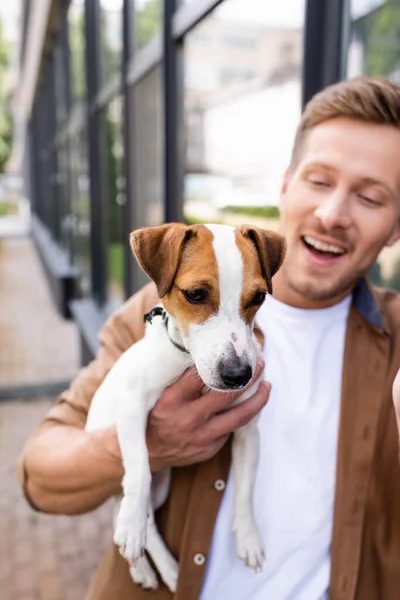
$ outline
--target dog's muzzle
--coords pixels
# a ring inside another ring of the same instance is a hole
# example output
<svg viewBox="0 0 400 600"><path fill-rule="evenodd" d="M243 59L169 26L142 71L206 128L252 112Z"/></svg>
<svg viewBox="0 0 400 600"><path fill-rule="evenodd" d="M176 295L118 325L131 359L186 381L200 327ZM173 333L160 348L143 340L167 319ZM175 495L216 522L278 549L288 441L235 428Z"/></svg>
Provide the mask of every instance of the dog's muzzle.
<svg viewBox="0 0 400 600"><path fill-rule="evenodd" d="M219 373L222 381L225 386L230 389L238 389L243 387L251 380L252 374L252 369L249 363L239 361L239 359L232 359L234 360L221 361L219 365Z"/></svg>

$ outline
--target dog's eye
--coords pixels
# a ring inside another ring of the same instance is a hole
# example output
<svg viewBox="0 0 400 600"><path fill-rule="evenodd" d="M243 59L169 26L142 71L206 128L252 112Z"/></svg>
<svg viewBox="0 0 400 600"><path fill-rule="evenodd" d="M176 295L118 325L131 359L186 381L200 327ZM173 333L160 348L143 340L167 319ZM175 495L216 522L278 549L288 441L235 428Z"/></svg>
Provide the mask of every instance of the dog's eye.
<svg viewBox="0 0 400 600"><path fill-rule="evenodd" d="M249 304L251 306L262 306L260 305L264 302L266 295L267 294L263 291L259 291L254 295Z"/></svg>
<svg viewBox="0 0 400 600"><path fill-rule="evenodd" d="M184 290L183 293L186 299L191 303L196 304L200 304L205 302L207 298L207 291L199 288L200 289L188 290Z"/></svg>

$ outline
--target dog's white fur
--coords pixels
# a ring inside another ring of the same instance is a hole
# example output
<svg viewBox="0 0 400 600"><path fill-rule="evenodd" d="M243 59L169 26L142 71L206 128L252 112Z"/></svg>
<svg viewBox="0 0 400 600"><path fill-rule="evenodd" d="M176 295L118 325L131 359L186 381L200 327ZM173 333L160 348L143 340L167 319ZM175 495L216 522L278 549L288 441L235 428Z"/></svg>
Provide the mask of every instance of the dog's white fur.
<svg viewBox="0 0 400 600"><path fill-rule="evenodd" d="M244 277L242 255L236 243L233 227L212 225L208 226L214 236L213 246L218 266L220 301L219 312L200 325L191 324L186 335L179 328L175 319L169 314L168 333L161 318L156 316L151 324L147 324L144 338L128 349L114 365L93 397L86 426L88 431L116 424L125 472L123 483L123 495L116 519L114 540L123 555L131 564L130 572L134 581L146 588L157 589L157 578L144 553L144 548L149 553L163 580L172 592L176 590L178 565L165 545L155 525L154 511L165 502L169 492L170 469L151 475L145 437L147 417L166 387L170 385L190 366L194 363L203 382L211 388L220 388L221 381L216 365L230 353L233 344L239 358L247 355L253 374L260 351L251 325L246 324L240 315L240 299ZM258 459L258 432L256 418L234 433L232 456L235 491L233 528L235 532L238 556L255 569L261 568L264 556L263 545L253 515L252 494ZM260 381L256 381L240 396L241 401L253 394ZM174 346L169 338L186 347L190 354L186 354Z"/></svg>

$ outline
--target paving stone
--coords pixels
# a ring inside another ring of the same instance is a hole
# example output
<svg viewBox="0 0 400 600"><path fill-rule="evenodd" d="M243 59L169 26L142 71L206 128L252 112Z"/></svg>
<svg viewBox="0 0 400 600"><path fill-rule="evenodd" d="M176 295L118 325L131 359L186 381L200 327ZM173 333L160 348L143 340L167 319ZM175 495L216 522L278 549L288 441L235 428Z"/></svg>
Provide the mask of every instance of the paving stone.
<svg viewBox="0 0 400 600"><path fill-rule="evenodd" d="M90 580L112 535L112 503L108 503L96 511L76 517L47 515L34 512L24 498L16 478L15 466L24 443L57 398L44 397L35 399L0 402L0 600L84 600ZM42 268L30 239L2 239L0 254L0 388L64 381L73 378L77 371L79 350L76 326L60 317L55 309ZM88 539L92 543L88 552Z"/></svg>
<svg viewBox="0 0 400 600"><path fill-rule="evenodd" d="M66 381L74 377L79 366L79 340L77 328L73 321L64 320L56 310L44 272L32 240L28 237L1 240L0 251L0 388L34 385L50 382Z"/></svg>
<svg viewBox="0 0 400 600"><path fill-rule="evenodd" d="M42 398L31 402L17 401L0 403L0 424L1 489L0 522L0 600L83 600L91 578L112 535L112 501L86 515L72 516L58 516L36 513L27 504L18 485L15 473L15 465L24 442L56 399L50 398ZM13 436L2 435L6 428L12 428Z"/></svg>

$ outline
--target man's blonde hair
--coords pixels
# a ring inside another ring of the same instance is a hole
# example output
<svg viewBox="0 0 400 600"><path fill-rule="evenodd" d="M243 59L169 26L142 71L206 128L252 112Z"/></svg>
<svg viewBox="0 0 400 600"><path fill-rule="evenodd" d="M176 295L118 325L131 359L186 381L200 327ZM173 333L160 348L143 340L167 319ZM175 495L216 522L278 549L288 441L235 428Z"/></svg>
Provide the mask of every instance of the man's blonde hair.
<svg viewBox="0 0 400 600"><path fill-rule="evenodd" d="M305 139L310 131L318 125L330 119L344 117L350 118L365 122L400 127L400 87L383 78L375 78L362 76L332 84L315 95L306 106L297 129L291 159L291 169L297 164Z"/></svg>

